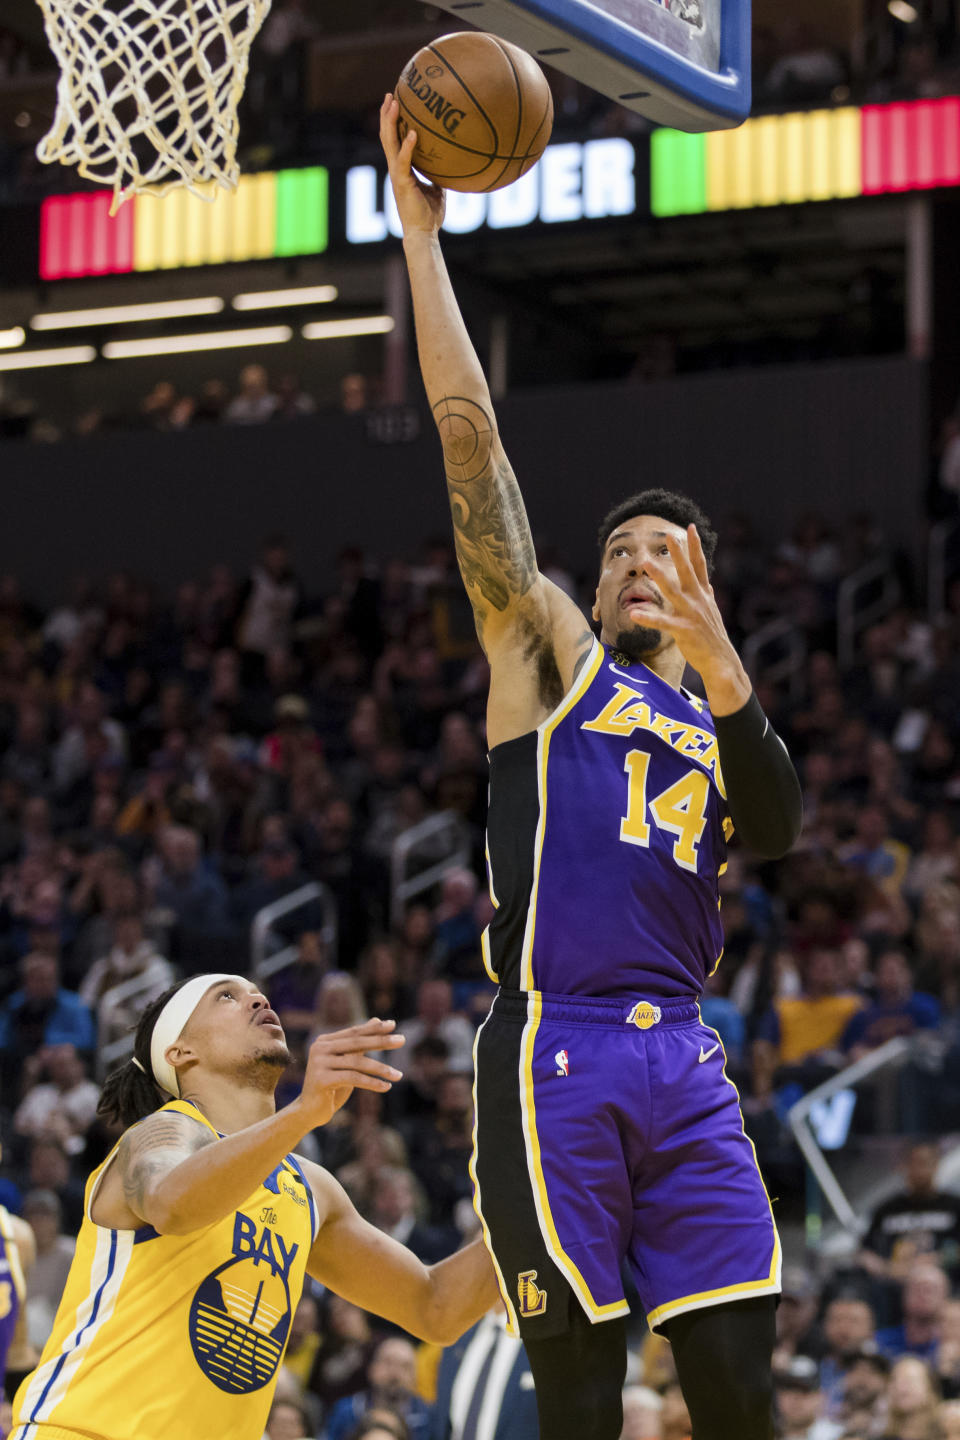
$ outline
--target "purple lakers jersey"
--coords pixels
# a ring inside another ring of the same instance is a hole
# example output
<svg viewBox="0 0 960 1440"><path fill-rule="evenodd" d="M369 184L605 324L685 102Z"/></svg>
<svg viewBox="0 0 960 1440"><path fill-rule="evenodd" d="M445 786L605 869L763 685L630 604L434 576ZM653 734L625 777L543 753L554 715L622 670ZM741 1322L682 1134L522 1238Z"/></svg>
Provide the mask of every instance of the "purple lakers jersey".
<svg viewBox="0 0 960 1440"><path fill-rule="evenodd" d="M622 666L597 642L580 676L557 710L534 731L492 749L487 861L495 915L483 938L484 961L491 976L507 988L568 995L669 997L698 996L722 949L718 888L733 823L729 819L713 721L704 702L687 691L675 689L641 662Z"/></svg>
<svg viewBox="0 0 960 1440"><path fill-rule="evenodd" d="M6 1210L0 1205L0 1393L2 1389L8 1353L12 1342L21 1306L24 1302L25 1288L17 1248L12 1236L10 1221Z"/></svg>

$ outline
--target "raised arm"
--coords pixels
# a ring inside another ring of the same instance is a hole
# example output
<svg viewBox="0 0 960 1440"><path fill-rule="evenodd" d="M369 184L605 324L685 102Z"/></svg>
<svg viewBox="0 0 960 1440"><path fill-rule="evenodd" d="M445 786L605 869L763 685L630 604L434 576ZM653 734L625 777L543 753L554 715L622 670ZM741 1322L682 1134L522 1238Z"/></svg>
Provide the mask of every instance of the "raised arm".
<svg viewBox="0 0 960 1440"><path fill-rule="evenodd" d="M320 1228L307 1263L308 1274L356 1306L387 1319L421 1339L443 1345L451 1344L495 1303L499 1295L492 1263L479 1238L434 1266L425 1266L411 1251L361 1218L338 1181L317 1165L301 1160L321 1217Z"/></svg>
<svg viewBox="0 0 960 1440"><path fill-rule="evenodd" d="M220 1139L199 1121L176 1111L160 1111L127 1130L94 1204L94 1220L112 1228L131 1229L146 1223L162 1234L186 1234L217 1221L245 1202L262 1177L270 1173L313 1127L327 1122L355 1087L386 1091L401 1073L364 1052L400 1046L403 1038L393 1033L394 1021L371 1020L360 1026L319 1038L311 1047L303 1089L299 1098L268 1118Z"/></svg>
<svg viewBox="0 0 960 1440"><path fill-rule="evenodd" d="M490 712L496 723L498 667L515 698L526 674L537 714L520 727L526 730L553 707L571 682L577 661L589 651L593 638L577 605L539 573L530 527L517 481L503 448L486 379L458 306L440 248L439 231L444 212L444 192L415 178L410 165L416 134L409 131L401 145L397 133L397 102L388 95L381 110L381 136L404 234L404 252L410 279L421 374L441 440L460 571L471 603L479 636L494 672Z"/></svg>

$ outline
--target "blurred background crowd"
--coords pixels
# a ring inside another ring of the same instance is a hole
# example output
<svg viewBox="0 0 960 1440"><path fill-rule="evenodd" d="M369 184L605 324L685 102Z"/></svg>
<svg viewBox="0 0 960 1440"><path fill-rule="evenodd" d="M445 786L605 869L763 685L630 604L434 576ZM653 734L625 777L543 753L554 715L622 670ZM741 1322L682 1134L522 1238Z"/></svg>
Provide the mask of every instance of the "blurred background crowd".
<svg viewBox="0 0 960 1440"><path fill-rule="evenodd" d="M478 1225L471 1204L472 1039L494 993L480 958L480 935L492 912L484 881L486 663L474 640L449 541L427 539L413 560L345 547L327 586L295 572L284 537L270 536L244 576L219 563L166 597L131 572L75 580L57 607L39 610L10 573L0 581L0 1199L32 1224L39 1254L29 1280L29 1338L39 1348L50 1329L82 1212L84 1178L115 1140L95 1116L99 1079L127 1053L138 1010L179 975L224 968L257 975L284 1023L294 1058L278 1098L295 1093L310 1039L375 1014L396 1018L407 1038L403 1079L386 1098L363 1092L305 1147L342 1182L361 1211L429 1262L453 1251ZM917 609L911 568L867 518L837 524L806 513L783 544L767 549L745 515L723 517L714 583L735 641L778 614L803 626L810 654L792 691L758 680L760 698L796 760L804 788L805 833L786 860L762 864L734 846L722 883L725 953L702 1007L721 1039L788 1249L777 1361L780 1435L788 1440L956 1440L960 1431L960 1201L944 1147L960 1110L960 585L932 620ZM493 1314L449 1353L432 1351L319 1291L302 1299L268 1436L534 1440L533 1393L522 1352ZM893 1136L862 1106L853 1127L881 1152L888 1185L856 1247L811 1257L811 1186L786 1118L791 1105L817 1084L900 1036L928 1046L902 1073ZM624 1440L678 1440L689 1432L666 1343L647 1335L635 1315ZM851 569L881 554L901 573L903 604L867 630L859 660L843 671L836 660L836 587ZM593 577L572 574L557 555L541 554L541 567L588 608ZM459 849L447 851L435 816L451 817ZM473 1409L455 1382L465 1369L475 1378Z"/></svg>
<svg viewBox="0 0 960 1440"><path fill-rule="evenodd" d="M68 426L56 423L30 393L30 385L13 379L0 380L0 440L32 440L47 444L123 428L167 432L218 424L244 425L295 420L326 409L346 415L363 415L380 400L378 380L354 371L341 376L336 394L319 398L305 389L295 373L285 372L271 376L262 364L243 365L234 386L217 377L203 382L196 393L167 379L157 380L134 406L126 407L113 395L102 404L78 412Z"/></svg>

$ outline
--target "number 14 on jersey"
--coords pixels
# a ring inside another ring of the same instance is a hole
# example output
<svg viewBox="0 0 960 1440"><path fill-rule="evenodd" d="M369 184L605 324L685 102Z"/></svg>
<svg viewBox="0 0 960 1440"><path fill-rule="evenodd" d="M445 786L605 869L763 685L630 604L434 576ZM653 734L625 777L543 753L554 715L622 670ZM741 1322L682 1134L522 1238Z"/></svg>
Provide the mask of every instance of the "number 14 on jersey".
<svg viewBox="0 0 960 1440"><path fill-rule="evenodd" d="M624 764L628 779L627 813L620 821L620 840L626 843L648 848L651 834L650 817L660 830L674 834L673 857L679 867L697 873L698 849L707 821L706 811L711 783L705 771L692 769L649 801L647 797L647 783L650 755L647 751L635 749L628 752Z"/></svg>

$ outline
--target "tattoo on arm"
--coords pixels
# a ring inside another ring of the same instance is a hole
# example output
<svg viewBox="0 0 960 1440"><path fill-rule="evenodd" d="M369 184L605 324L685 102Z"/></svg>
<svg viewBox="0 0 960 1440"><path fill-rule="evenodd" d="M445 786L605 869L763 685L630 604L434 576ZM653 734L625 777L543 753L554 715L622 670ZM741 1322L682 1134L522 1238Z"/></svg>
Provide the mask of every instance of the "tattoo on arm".
<svg viewBox="0 0 960 1440"><path fill-rule="evenodd" d="M521 494L510 465L503 456L494 458L496 434L493 418L481 406L464 397L446 396L434 405L434 415L441 437L455 534L456 550L461 574L478 618L487 607L502 612L531 589L538 575L533 541Z"/></svg>
<svg viewBox="0 0 960 1440"><path fill-rule="evenodd" d="M149 1118L124 1133L117 1155L125 1200L130 1209L143 1218L143 1207L151 1185L192 1154L215 1141L215 1135L181 1115L166 1112Z"/></svg>

